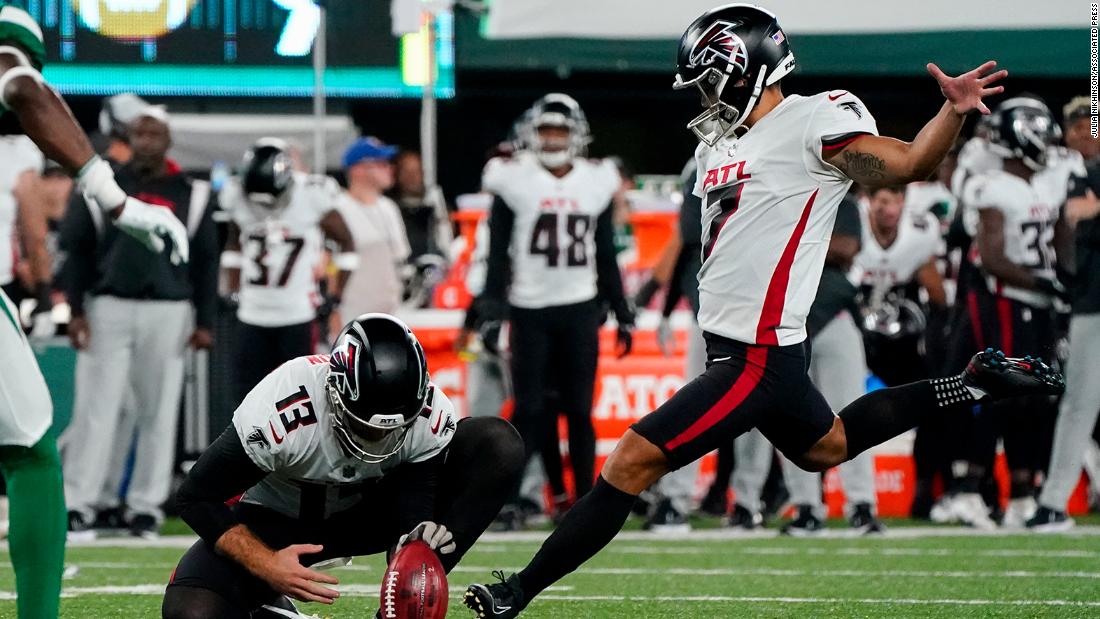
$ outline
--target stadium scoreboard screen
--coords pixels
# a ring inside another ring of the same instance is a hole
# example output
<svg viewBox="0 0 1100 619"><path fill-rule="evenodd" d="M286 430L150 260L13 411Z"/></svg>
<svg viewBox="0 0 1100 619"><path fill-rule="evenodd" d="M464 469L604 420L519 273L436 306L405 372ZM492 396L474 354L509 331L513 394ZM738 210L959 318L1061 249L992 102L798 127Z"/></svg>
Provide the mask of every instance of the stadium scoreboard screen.
<svg viewBox="0 0 1100 619"><path fill-rule="evenodd" d="M16 0L12 3L26 9L42 27L49 57L44 76L63 93L98 95L131 92L146 95L311 96L314 82L311 52L319 21L319 12L313 0ZM339 97L419 97L428 76L429 49L426 25L420 32L398 37L391 33L390 2L367 0L330 0L328 4L325 87L328 95ZM441 14L436 21L436 94L441 97L454 96L453 20L450 14Z"/></svg>

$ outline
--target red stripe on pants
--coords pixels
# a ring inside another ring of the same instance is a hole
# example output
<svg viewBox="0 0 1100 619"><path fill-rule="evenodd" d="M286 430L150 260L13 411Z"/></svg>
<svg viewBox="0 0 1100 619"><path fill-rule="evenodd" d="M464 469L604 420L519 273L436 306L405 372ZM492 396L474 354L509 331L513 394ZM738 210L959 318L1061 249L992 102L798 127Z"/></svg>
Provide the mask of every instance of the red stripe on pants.
<svg viewBox="0 0 1100 619"><path fill-rule="evenodd" d="M750 346L748 350L745 363L741 373L728 392L719 399L710 409L683 432L665 445L666 450L672 450L698 437L709 430L726 417L742 403L760 382L766 366L767 354L767 348L760 346Z"/></svg>
<svg viewBox="0 0 1100 619"><path fill-rule="evenodd" d="M1011 356L1013 353L1013 314L1010 301L1004 297L997 297L996 303L999 325L1001 341L1000 346L1005 354Z"/></svg>
<svg viewBox="0 0 1100 619"><path fill-rule="evenodd" d="M815 190L810 196L804 208L800 218L782 254L769 283L757 328L756 344L779 345L776 330L781 321L790 277L790 273L796 253L805 230L812 207L819 190Z"/></svg>

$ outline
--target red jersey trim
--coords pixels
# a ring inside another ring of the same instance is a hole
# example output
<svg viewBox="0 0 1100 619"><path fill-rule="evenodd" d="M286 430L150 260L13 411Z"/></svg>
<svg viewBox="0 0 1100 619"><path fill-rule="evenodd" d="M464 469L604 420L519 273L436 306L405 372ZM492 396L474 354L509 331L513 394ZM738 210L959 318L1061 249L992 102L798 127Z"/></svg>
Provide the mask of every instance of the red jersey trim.
<svg viewBox="0 0 1100 619"><path fill-rule="evenodd" d="M815 189L808 199L800 218L782 254L769 283L757 328L756 343L766 345L778 345L777 328L781 323L791 271L797 250L806 228L811 210L820 189Z"/></svg>

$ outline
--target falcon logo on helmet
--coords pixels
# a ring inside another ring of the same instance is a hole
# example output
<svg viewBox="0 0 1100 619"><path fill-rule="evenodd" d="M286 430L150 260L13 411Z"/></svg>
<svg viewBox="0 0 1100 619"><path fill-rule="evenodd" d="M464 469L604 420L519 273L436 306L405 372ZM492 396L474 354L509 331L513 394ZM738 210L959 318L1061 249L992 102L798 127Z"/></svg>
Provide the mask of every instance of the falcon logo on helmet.
<svg viewBox="0 0 1100 619"><path fill-rule="evenodd" d="M380 463L400 451L408 435L409 429L431 404L432 391L423 349L407 325L396 318L385 314L365 314L349 322L338 336L330 358L326 387L334 433L348 455L367 463Z"/></svg>
<svg viewBox="0 0 1100 619"><path fill-rule="evenodd" d="M342 341L338 343L330 358L330 379L338 390L350 400L355 401L359 400L359 389L357 369L361 349L357 342L346 334Z"/></svg>
<svg viewBox="0 0 1100 619"><path fill-rule="evenodd" d="M710 10L695 20L681 36L677 57L677 69L673 89L697 89L705 111L687 125L703 143L712 147L743 124L751 113L766 87L775 85L795 68L795 60L788 39L782 32L775 15L763 8L747 4L730 4Z"/></svg>
<svg viewBox="0 0 1100 619"><path fill-rule="evenodd" d="M690 54L689 66L696 67L712 64L715 60L720 58L733 65L743 73L747 70L748 58L744 43L738 35L733 32L734 24L724 21L716 21L698 41Z"/></svg>

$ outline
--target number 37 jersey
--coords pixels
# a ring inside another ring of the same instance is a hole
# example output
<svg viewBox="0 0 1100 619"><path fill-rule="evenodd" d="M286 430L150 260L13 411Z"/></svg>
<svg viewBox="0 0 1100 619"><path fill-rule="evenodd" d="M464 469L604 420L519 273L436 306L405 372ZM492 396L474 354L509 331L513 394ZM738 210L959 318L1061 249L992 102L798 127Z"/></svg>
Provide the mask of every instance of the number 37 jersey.
<svg viewBox="0 0 1100 619"><path fill-rule="evenodd" d="M517 307L534 309L579 303L593 299L597 293L595 234L597 221L611 206L612 199L620 184L620 175L612 162L574 159L572 169L565 177L557 178L544 168L531 153L523 152L510 159L493 159L486 166L483 177L483 189L496 195L515 216L510 247L512 277L508 302Z"/></svg>
<svg viewBox="0 0 1100 619"><path fill-rule="evenodd" d="M250 202L243 193L236 179L231 179L220 195L220 204L239 229L242 260L238 318L247 324L264 327L277 327L303 323L315 319L318 298L314 270L320 260L323 240L319 221L334 208L340 191L334 180L326 177L296 174L287 205L272 209Z"/></svg>

